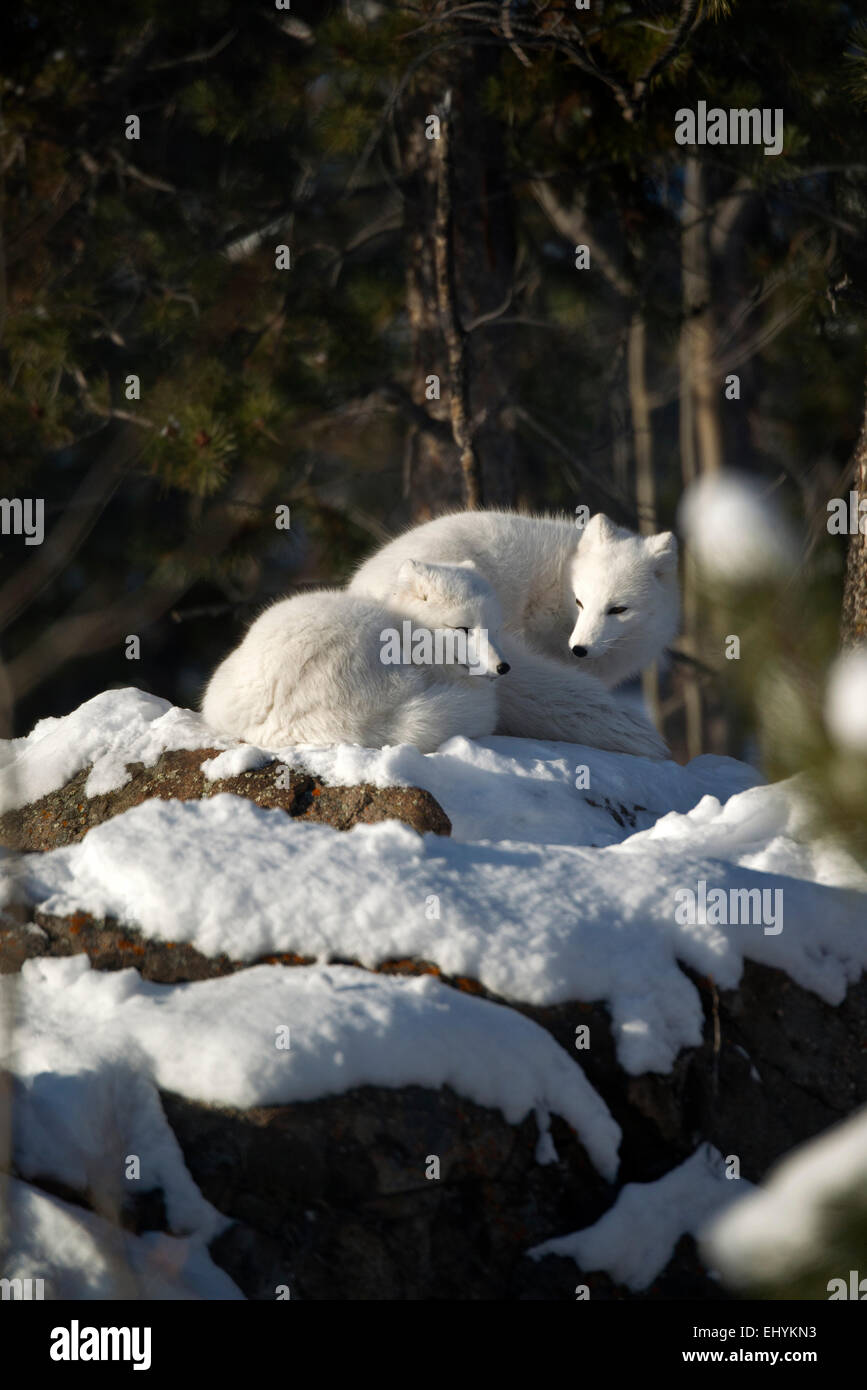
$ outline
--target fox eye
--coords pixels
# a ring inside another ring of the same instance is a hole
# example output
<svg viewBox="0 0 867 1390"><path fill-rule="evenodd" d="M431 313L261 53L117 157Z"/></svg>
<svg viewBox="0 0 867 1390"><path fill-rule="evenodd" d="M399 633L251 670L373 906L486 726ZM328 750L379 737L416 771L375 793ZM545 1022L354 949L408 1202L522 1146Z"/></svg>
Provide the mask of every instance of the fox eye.
<svg viewBox="0 0 867 1390"><path fill-rule="evenodd" d="M612 615L618 615L623 613L627 611L627 608L624 606L613 606L608 609L608 613Z"/></svg>
<svg viewBox="0 0 867 1390"><path fill-rule="evenodd" d="M576 597L576 605L580 608L578 609L583 609L583 605L580 600Z"/></svg>

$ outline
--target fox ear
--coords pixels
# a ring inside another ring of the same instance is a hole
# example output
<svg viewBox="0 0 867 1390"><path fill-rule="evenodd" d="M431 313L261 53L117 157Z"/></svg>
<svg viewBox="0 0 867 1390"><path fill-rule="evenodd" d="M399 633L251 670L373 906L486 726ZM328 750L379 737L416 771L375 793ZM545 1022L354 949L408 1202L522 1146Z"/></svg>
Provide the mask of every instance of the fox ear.
<svg viewBox="0 0 867 1390"><path fill-rule="evenodd" d="M592 544L602 543L616 539L619 533L619 529L606 515L600 512L593 515L587 523L583 532L583 536L589 538Z"/></svg>
<svg viewBox="0 0 867 1390"><path fill-rule="evenodd" d="M658 577L676 570L678 557L678 544L675 535L671 532L664 532L647 537L646 544L647 549L654 563L654 571Z"/></svg>
<svg viewBox="0 0 867 1390"><path fill-rule="evenodd" d="M411 559L403 561L398 571L398 580L399 592L404 594L408 593L425 602L435 577L431 567L421 562Z"/></svg>

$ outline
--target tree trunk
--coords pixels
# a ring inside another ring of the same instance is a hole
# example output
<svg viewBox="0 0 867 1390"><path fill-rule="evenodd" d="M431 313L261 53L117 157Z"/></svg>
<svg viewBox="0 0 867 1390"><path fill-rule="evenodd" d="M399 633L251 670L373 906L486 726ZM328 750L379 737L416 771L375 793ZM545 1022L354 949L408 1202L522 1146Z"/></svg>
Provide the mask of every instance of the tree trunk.
<svg viewBox="0 0 867 1390"><path fill-rule="evenodd" d="M755 292L755 272L749 261L749 249L762 230L764 207L750 179L742 175L716 200L709 230L709 240L714 286L714 323L716 327L716 358L737 355L739 348L759 326L760 310L743 314L738 327L732 330L732 316L751 300ZM748 471L755 471L757 450L753 434L753 422L759 398L763 367L761 356L755 352L730 367L722 366L716 387L722 428L722 458L736 461L737 468ZM739 399L725 399L723 375L735 372L739 379ZM726 339L720 342L721 331Z"/></svg>
<svg viewBox="0 0 867 1390"><path fill-rule="evenodd" d="M434 232L434 253L440 326L445 343L449 377L449 404L453 438L459 456L464 506L471 510L480 509L483 501L483 487L480 460L475 437L475 421L470 400L469 338L463 324L458 300L456 260L454 205L455 187L451 106L452 94L449 90L443 103L440 138L434 143L437 165L437 202Z"/></svg>
<svg viewBox="0 0 867 1390"><path fill-rule="evenodd" d="M703 429L699 429L699 411L706 413L708 405L706 390L702 388L701 379L707 368L710 292L710 267L703 172L695 156L685 160L681 244L682 308L683 318L679 346L680 397L679 402L679 438L683 482L686 487L715 462L712 447L710 457L704 452L714 435L706 421ZM689 666L682 673L684 697L686 749L689 758L700 755L703 744L703 717L701 692L696 671ZM688 656L698 658L699 618L694 564L687 553L683 570L683 623L682 644Z"/></svg>
<svg viewBox="0 0 867 1390"><path fill-rule="evenodd" d="M858 643L867 641L867 536L859 530L850 536L842 608L841 638L844 646L853 646ZM867 400L859 438L855 447L852 488L856 491L859 503L867 499ZM866 525L862 518L861 525Z"/></svg>
<svg viewBox="0 0 867 1390"><path fill-rule="evenodd" d="M412 343L412 396L431 414L454 425L453 391L461 414L461 399L465 402L466 427L478 465L481 496L487 506L514 506L521 462L510 409L516 394L516 341L514 328L493 326L495 319L510 310L515 256L513 214L502 134L498 122L483 111L479 96L498 55L485 47L453 48L430 63L408 105L403 164L406 178L405 233L408 314ZM466 438L455 446L427 434L415 433L408 449L405 482L413 519L422 519L465 504ZM438 222L442 232L442 163L434 141L425 137L425 117L441 113L446 92L452 92L445 138L449 144L450 247L453 281L454 337L443 314L442 255L438 286L436 246ZM440 378L440 401L426 399L426 378L434 374ZM464 388L455 378L455 369L464 373Z"/></svg>
<svg viewBox="0 0 867 1390"><path fill-rule="evenodd" d="M631 314L628 332L627 367L635 465L635 488L639 530L642 535L651 535L657 530L656 495L653 458L653 441L651 415L647 378L646 343L646 323L641 313L636 311ZM642 691L649 715L657 728L661 730L658 663L654 662L642 675Z"/></svg>
<svg viewBox="0 0 867 1390"><path fill-rule="evenodd" d="M709 233L709 210L705 175L701 162L694 156L685 161L682 248L682 292L683 322L680 347L682 400L685 385L692 401L692 438L689 442L689 463L691 475L720 470L722 466L721 390L713 369L714 330Z"/></svg>
<svg viewBox="0 0 867 1390"><path fill-rule="evenodd" d="M651 535L657 528L655 479L654 475L652 426L646 367L646 323L640 312L634 312L630 318L627 357L629 392L635 464L635 489L640 534Z"/></svg>
<svg viewBox="0 0 867 1390"><path fill-rule="evenodd" d="M404 201L404 232L407 312L411 337L411 378L409 389L414 402L435 418L449 424L449 407L444 346L439 324L434 247L432 232L436 217L437 195L437 168L431 152L431 142L425 138L424 114L431 111L431 103L415 103L408 123L403 162L407 177L407 194ZM404 493L414 520L426 520L440 511L461 506L461 482L455 445L442 437L413 425L409 431L404 462ZM437 376L440 387L427 385L431 376Z"/></svg>

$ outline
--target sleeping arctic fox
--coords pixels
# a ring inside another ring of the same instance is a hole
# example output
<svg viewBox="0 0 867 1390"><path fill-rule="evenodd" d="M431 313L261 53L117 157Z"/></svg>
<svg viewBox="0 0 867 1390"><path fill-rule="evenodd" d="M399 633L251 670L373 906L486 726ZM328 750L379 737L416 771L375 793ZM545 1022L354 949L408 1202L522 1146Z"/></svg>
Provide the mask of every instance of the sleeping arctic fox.
<svg viewBox="0 0 867 1390"><path fill-rule="evenodd" d="M355 574L348 592L380 599L393 587L395 575L407 555L438 562L470 561L489 582L500 600L505 631L499 645L513 672L498 694L498 733L582 742L605 748L624 748L617 731L624 712L611 696L605 704L591 675L610 688L654 662L674 636L678 627L677 541L671 532L643 538L617 526L599 513L580 532L571 521L491 511L449 514L408 531L370 557ZM665 755L663 741L642 722L643 736L628 751ZM605 740L606 719L612 738Z"/></svg>
<svg viewBox="0 0 867 1390"><path fill-rule="evenodd" d="M503 677L509 669L495 646L501 617L496 597L483 577L470 565L429 565L407 559L401 564L386 601L380 602L338 590L321 590L276 602L255 621L238 647L216 668L200 706L205 720L215 729L269 749L299 743L330 744L348 741L370 747L409 742L429 752L453 735L479 737L493 732L498 715L492 677ZM414 655L429 664L411 664ZM399 631L408 621L413 633Z"/></svg>
<svg viewBox="0 0 867 1390"><path fill-rule="evenodd" d="M345 591L324 590L277 602L255 621L238 648L225 659L212 677L201 706L205 720L216 729L270 749L294 743L354 742L372 747L407 742L427 753L452 736L480 737L494 732L499 720L498 697L514 677L503 651L502 612L491 586L472 562L426 563L407 557L397 566L388 589L377 599ZM575 670L570 688L571 738L608 750L659 755L664 746L642 716L618 707L600 682ZM394 642L383 638L409 620L423 630L465 630L478 640L479 666L496 681L473 675L467 664L387 664ZM561 663L539 655L537 663L551 666L555 685ZM549 697L537 683L533 694L544 703Z"/></svg>

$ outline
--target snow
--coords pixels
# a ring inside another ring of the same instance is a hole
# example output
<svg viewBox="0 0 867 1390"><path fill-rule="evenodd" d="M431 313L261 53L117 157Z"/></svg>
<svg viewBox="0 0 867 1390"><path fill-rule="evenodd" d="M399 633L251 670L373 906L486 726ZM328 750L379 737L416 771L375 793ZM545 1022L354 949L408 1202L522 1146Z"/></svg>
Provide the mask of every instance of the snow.
<svg viewBox="0 0 867 1390"><path fill-rule="evenodd" d="M150 1154L150 1174L164 1186L166 1172L177 1167L179 1152L151 1090L154 1085L208 1103L244 1108L300 1102L362 1086L448 1085L481 1106L498 1108L513 1125L535 1109L559 1114L574 1127L600 1171L612 1178L616 1172L620 1130L576 1064L544 1029L515 1011L448 987L430 975L407 977L371 974L350 966L275 968L265 965L213 980L168 986L142 981L137 971L93 972L85 955L27 962L20 976L15 1059L16 1075L29 1081L25 1114L33 1115L32 1129L24 1124L20 1164L28 1173L37 1170L48 1124L62 1127L67 1147L59 1177L81 1187L98 1155L93 1132L105 1134L110 1115L124 1118L127 1150ZM169 1192L175 1224L203 1226L197 1191L183 1185ZM74 1085L58 1085L56 1076L75 1076ZM287 1026L289 1048L278 1045Z"/></svg>
<svg viewBox="0 0 867 1390"><path fill-rule="evenodd" d="M847 1222L855 1240L856 1208L865 1211L865 1176L867 1172L867 1110L863 1110L797 1150L774 1167L762 1187L755 1189L743 1204L710 1224L704 1234L703 1249L728 1283L745 1288L758 1283L791 1282L815 1265L818 1252L831 1253L830 1234L841 1219L840 1211L848 1209ZM837 1271L848 1277L848 1268Z"/></svg>
<svg viewBox="0 0 867 1390"><path fill-rule="evenodd" d="M609 1004L620 1061L628 1071L669 1070L679 1050L701 1041L702 1010L698 992L678 966L678 960L727 989L738 985L745 957L776 967L834 1004L867 963L862 872L839 851L799 848L788 832L800 824L799 803L782 786L749 789L722 805L706 796L687 814L672 812L653 827L600 850L580 845L471 841L419 835L397 821L358 827L347 833L300 822L224 793L199 803L151 800L93 829L81 843L25 860L22 887L43 912L66 915L79 909L139 926L153 939L189 942L204 954L251 962L273 953L292 952L322 961L346 957L372 968L391 958L430 959L446 974L472 976L498 997L537 1005L602 1000ZM701 921L686 925L675 922L676 894L702 880L721 888L781 890L784 904L783 930L772 936L760 925L728 928Z"/></svg>
<svg viewBox="0 0 867 1390"><path fill-rule="evenodd" d="M842 655L833 665L829 674L826 693L825 718L828 731L833 741L843 748L861 753L867 753L867 646L860 646Z"/></svg>
<svg viewBox="0 0 867 1390"><path fill-rule="evenodd" d="M126 763L152 766L166 750L213 747L225 751L201 763L207 780L233 776L278 759L334 785L422 786L441 801L453 821L453 835L460 839L518 840L529 843L614 843L623 837L603 801L645 807L634 814L637 828L649 827L663 811L690 809L704 792L728 795L760 782L756 771L732 759L707 756L694 759L687 770L669 763L581 749L571 744L497 738L478 741L455 737L430 756L409 745L370 750L351 745L265 751L216 734L197 714L139 690L106 690L67 716L40 720L27 737L0 743L0 813L21 807L63 787L74 775L93 765L84 789L88 796L119 789L129 780ZM575 795L576 768L592 751L593 785L589 800Z"/></svg>
<svg viewBox="0 0 867 1390"><path fill-rule="evenodd" d="M410 747L261 750L216 737L195 714L134 690L107 691L64 719L48 719L0 752L5 808L43 796L88 766L87 795L123 786L128 762L152 765L168 748L217 749L202 765L210 780L272 764L277 779L287 763L332 784L414 785L429 789L452 820L452 837L418 834L397 821L357 826L346 834L225 793L193 803L153 799L91 829L80 843L41 854L1 855L7 900L15 893L46 913L108 915L156 940L189 943L208 956L225 955L252 968L217 980L165 987L143 982L136 971L92 972L86 956L29 961L16 978L0 982L0 1005L20 1010L9 1065L16 1090L16 1163L24 1181L48 1172L74 1190L104 1190L128 1153L142 1157L144 1189L163 1188L171 1231L158 1251L179 1274L167 1282L179 1297L220 1284L205 1247L224 1221L194 1185L158 1100L160 1087L215 1105L289 1104L362 1086L445 1085L516 1122L533 1111L538 1124L537 1162L556 1162L549 1116L560 1114L574 1127L601 1174L615 1175L619 1130L573 1057L531 1021L500 1003L457 992L430 976L408 978L368 973L389 959L424 958L446 975L474 977L499 1001L535 1006L600 1001L608 1007L619 1062L629 1074L669 1070L682 1048L699 1044L704 1026L700 996L680 965L733 989L748 958L775 967L834 1005L867 966L867 875L838 843L811 837L809 814L797 780L766 786L753 768L724 757L699 757L685 767L566 744L501 738L450 740L434 755ZM701 1152L656 1184L629 1187L597 1226L564 1239L584 1267L606 1268L633 1288L646 1287L684 1230L694 1231L742 1183L720 1180L713 1154ZM679 893L707 888L780 895L782 929L676 918ZM111 1286L99 1239L87 1222L58 1278L89 1291ZM35 1274L64 1241L65 1205L24 1188L20 1200L47 1233L42 1246L27 1245ZM152 1240L128 1236L128 1266L148 1270ZM310 966L281 969L253 963L286 951L314 960ZM275 1047L276 1029L290 1027L291 1048ZM642 1233L627 1251L626 1231Z"/></svg>
<svg viewBox="0 0 867 1390"><path fill-rule="evenodd" d="M212 781L234 777L251 770L257 770L272 761L272 755L251 745L240 745L224 751L213 758L205 760L200 766L207 781Z"/></svg>
<svg viewBox="0 0 867 1390"><path fill-rule="evenodd" d="M236 1285L210 1258L200 1238L175 1237L155 1231L140 1236L124 1231L110 1220L49 1195L17 1179L10 1179L6 1193L9 1245L4 1254L3 1277L10 1279L43 1279L42 1296L46 1299L100 1300L114 1298L173 1300L210 1299L237 1300L243 1297Z"/></svg>
<svg viewBox="0 0 867 1390"><path fill-rule="evenodd" d="M557 1161L548 1129L554 1112L574 1127L592 1160L607 1179L616 1177L620 1130L579 1067L544 1029L510 1009L451 989L430 976L408 978L372 975L349 966L279 969L263 966L213 980L166 987L143 981L137 971L94 972L86 955L26 962L19 976L0 977L0 1016L13 1020L10 1043L0 1059L14 1077L15 1160L19 1174L33 1180L46 1173L77 1190L119 1195L131 1154L139 1157L141 1190L163 1189L171 1236L126 1237L105 1221L17 1185L18 1221L15 1262L6 1277L47 1277L60 1297L107 1297L114 1267L131 1268L146 1279L146 1297L232 1297L234 1287L211 1262L205 1245L229 1223L197 1191L159 1102L158 1087L209 1104L242 1108L288 1104L345 1092L360 1085L450 1087L479 1105L499 1109L512 1125L534 1111L539 1124L539 1162ZM162 1266L174 1274L165 1289L158 1275Z"/></svg>
<svg viewBox="0 0 867 1390"><path fill-rule="evenodd" d="M17 809L56 790L92 763L92 769L84 787L88 797L121 788L129 779L125 764L135 762L151 767L166 749L226 748L230 742L209 730L200 717L191 711L171 706L167 701L132 688L106 691L92 698L67 717L41 719L27 737L0 742L0 814Z"/></svg>
<svg viewBox="0 0 867 1390"><path fill-rule="evenodd" d="M549 1254L573 1258L583 1272L606 1271L613 1280L637 1293L647 1288L665 1267L684 1233L697 1236L710 1217L736 1203L735 1220L751 1186L745 1179L726 1178L724 1157L710 1144L702 1144L689 1159L652 1184L628 1184L622 1188L614 1205L592 1226L566 1236L551 1239L527 1251L531 1258L538 1260Z"/></svg>
<svg viewBox="0 0 867 1390"><path fill-rule="evenodd" d="M724 583L759 583L791 573L798 564L799 547L790 525L778 507L768 500L765 492L752 476L732 470L702 476L687 489L680 503L679 519L690 549L705 574Z"/></svg>
<svg viewBox="0 0 867 1390"><path fill-rule="evenodd" d="M432 792L452 820L452 839L475 841L515 841L527 844L614 844L626 838L632 828L649 828L665 811L688 811L706 793L729 795L760 783L757 772L733 759L707 755L695 759L684 769L674 763L621 755L564 743L497 737L475 741L456 736L428 756L409 745L372 750L346 745L325 749L281 750L281 756L330 784L415 785ZM583 792L576 787L582 766L589 770L590 786ZM625 807L634 825L622 815ZM609 806L621 817L619 825Z"/></svg>

